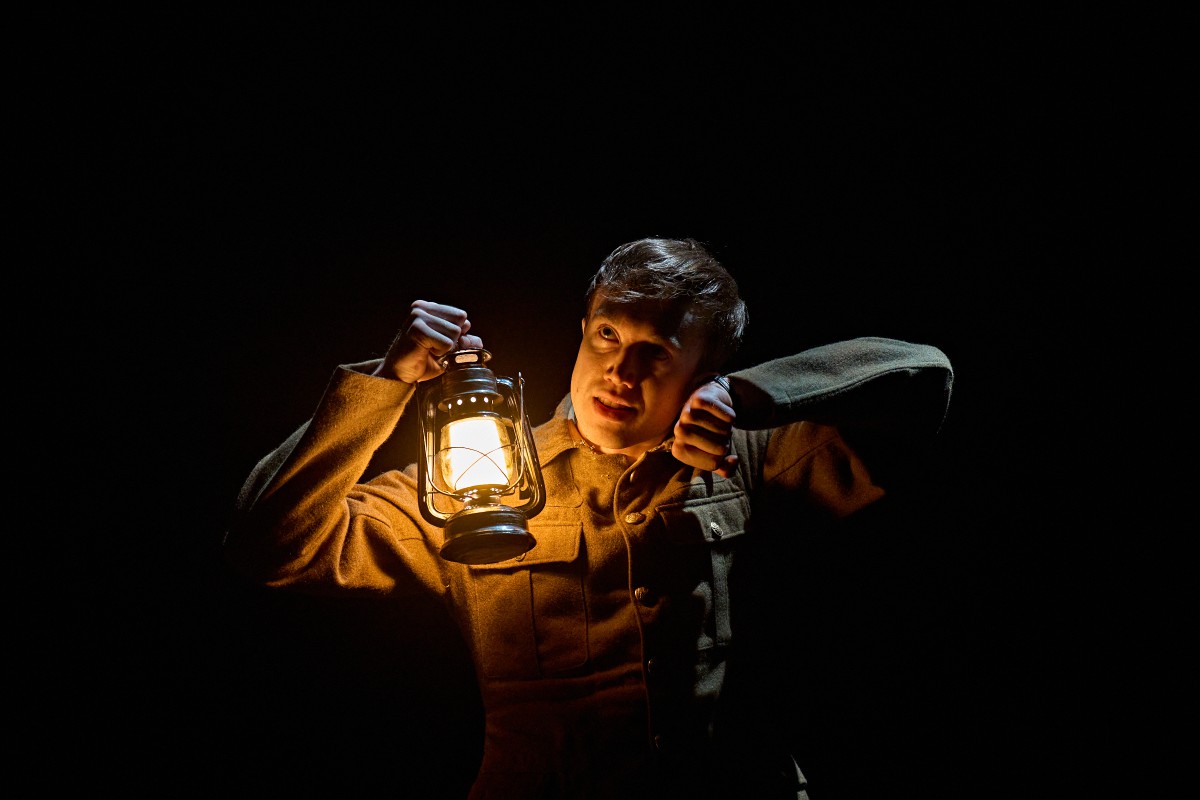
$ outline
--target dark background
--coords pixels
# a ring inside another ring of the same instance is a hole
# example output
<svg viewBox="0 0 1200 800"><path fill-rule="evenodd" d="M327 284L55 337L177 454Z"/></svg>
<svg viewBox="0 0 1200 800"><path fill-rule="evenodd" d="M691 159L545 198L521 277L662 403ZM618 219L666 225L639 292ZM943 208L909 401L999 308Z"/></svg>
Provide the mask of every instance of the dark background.
<svg viewBox="0 0 1200 800"><path fill-rule="evenodd" d="M567 389L587 278L615 245L645 236L691 236L708 244L739 280L752 314L744 365L843 337L878 335L936 344L953 360L956 391L928 480L906 501L807 550L795 565L796 619L781 618L779 648L800 665L779 699L816 797L1071 797L1148 778L1129 752L1146 692L1131 666L1158 635L1121 588L1141 584L1140 544L1114 520L1110 479L1087 444L1108 413L1096 367L1126 344L1091 325L1092 309L1131 298L1113 275L1123 238L1156 198L1124 184L1146 177L1144 128L1170 125L1175 112L1141 90L1137 66L1158 21L981 11L635 12L568 16L518 11L338 12L310 8L273 12L145 12L75 17L54 25L55 43L29 69L53 76L54 91L37 94L45 172L29 204L74 217L71 258L85 280L45 275L80 310L69 322L74 410L97 423L63 441L62 492L87 499L95 530L68 559L82 574L68 591L71 654L53 664L67 692L38 733L65 742L80 768L47 771L46 781L202 796L225 794L463 797L480 753L480 713L467 657L438 607L277 596L237 584L219 565L219 542L239 485L256 462L309 416L336 365L382 355L414 298L464 306L502 374L524 374L531 419L544 420ZM403 427L380 463L402 465L412 454Z"/></svg>

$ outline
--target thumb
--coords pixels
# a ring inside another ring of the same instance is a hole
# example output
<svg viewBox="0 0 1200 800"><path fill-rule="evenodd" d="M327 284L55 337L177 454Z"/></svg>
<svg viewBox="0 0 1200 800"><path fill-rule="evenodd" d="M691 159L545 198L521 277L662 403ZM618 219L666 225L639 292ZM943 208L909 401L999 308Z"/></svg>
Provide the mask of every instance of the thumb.
<svg viewBox="0 0 1200 800"><path fill-rule="evenodd" d="M738 456L731 454L724 457L718 467L713 471L722 477L728 479L734 473L739 462Z"/></svg>

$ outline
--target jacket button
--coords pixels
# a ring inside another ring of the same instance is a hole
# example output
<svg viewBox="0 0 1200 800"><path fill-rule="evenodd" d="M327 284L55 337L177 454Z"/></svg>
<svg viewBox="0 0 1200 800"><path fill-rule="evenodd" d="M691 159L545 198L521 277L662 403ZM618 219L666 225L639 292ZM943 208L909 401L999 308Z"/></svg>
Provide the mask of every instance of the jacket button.
<svg viewBox="0 0 1200 800"><path fill-rule="evenodd" d="M644 604L648 604L650 600L651 594L647 587L641 586L635 589L634 593L635 599Z"/></svg>
<svg viewBox="0 0 1200 800"><path fill-rule="evenodd" d="M654 672L657 663L655 658L651 656L646 662L646 670L648 674L652 674Z"/></svg>
<svg viewBox="0 0 1200 800"><path fill-rule="evenodd" d="M714 522L710 522L710 529L711 529L713 538L717 540L721 539L723 534L722 533L720 526L717 522L713 521Z"/></svg>
<svg viewBox="0 0 1200 800"><path fill-rule="evenodd" d="M665 749L665 742L664 737L660 734L656 734L653 738L653 742L656 749L661 752Z"/></svg>
<svg viewBox="0 0 1200 800"><path fill-rule="evenodd" d="M625 515L624 520L626 524L637 524L645 520L645 514L638 512L633 512Z"/></svg>

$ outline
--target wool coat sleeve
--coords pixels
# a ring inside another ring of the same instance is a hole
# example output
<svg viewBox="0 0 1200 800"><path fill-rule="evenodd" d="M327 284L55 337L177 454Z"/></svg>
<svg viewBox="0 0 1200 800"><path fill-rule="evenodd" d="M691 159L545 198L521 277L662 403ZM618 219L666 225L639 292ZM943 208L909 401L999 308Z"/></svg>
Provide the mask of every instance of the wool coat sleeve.
<svg viewBox="0 0 1200 800"><path fill-rule="evenodd" d="M801 491L816 505L824 505L833 516L844 516L880 497L884 488L897 486L910 476L943 424L949 406L954 376L948 356L936 347L880 337L863 337L819 346L727 375L736 412L735 427L746 432L747 448L764 451L761 473L747 478L753 482Z"/></svg>
<svg viewBox="0 0 1200 800"><path fill-rule="evenodd" d="M233 569L253 582L274 586L290 586L316 593L351 593L378 594L444 590L444 566L436 552L442 533L421 519L414 468L389 471L360 484L374 452L388 439L416 390L413 385L368 374L377 361L340 366L332 376L312 418L255 466L239 493L225 541L224 556Z"/></svg>

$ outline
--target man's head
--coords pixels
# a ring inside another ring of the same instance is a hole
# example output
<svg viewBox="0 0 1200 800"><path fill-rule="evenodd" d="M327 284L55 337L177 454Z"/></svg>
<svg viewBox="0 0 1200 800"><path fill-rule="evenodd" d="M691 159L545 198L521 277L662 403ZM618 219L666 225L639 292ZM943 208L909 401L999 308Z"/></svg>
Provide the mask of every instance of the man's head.
<svg viewBox="0 0 1200 800"><path fill-rule="evenodd" d="M735 352L744 334L748 314L733 277L695 240L645 239L619 246L605 260L588 286L582 340L571 379L571 395L578 427L587 440L607 452L621 452L634 457L668 437L685 400L698 385L716 373Z"/></svg>

